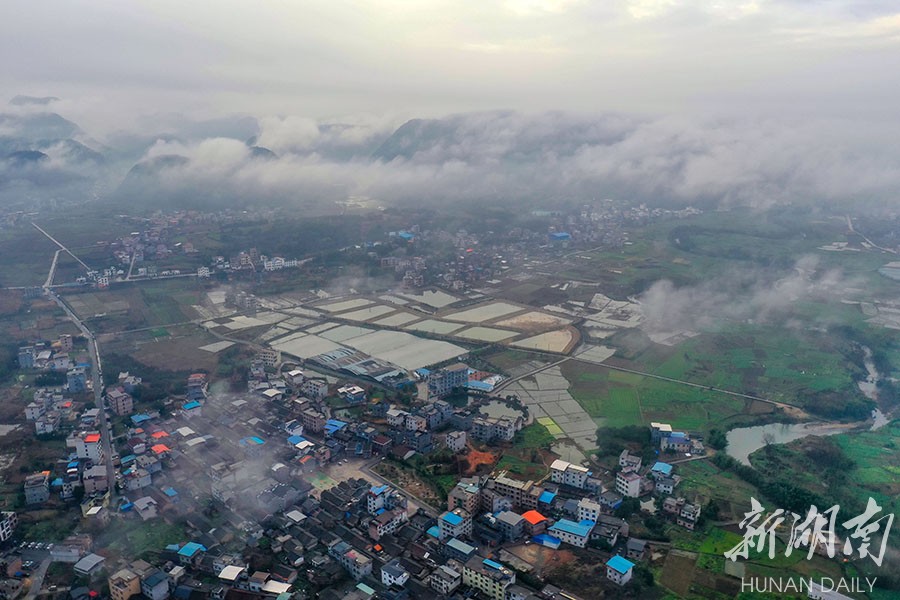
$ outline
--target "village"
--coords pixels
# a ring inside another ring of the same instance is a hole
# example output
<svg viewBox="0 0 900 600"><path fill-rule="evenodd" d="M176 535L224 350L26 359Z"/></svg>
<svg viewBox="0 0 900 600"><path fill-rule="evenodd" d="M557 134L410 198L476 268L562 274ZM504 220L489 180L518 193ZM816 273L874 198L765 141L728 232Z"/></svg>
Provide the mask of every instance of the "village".
<svg viewBox="0 0 900 600"><path fill-rule="evenodd" d="M637 513L657 516L690 531L702 517L702 507L676 493L680 477L671 461L704 454L703 442L664 423L653 423L647 436L651 449L623 449L613 471L587 461L577 465L548 455L543 473L530 480L486 462L469 465L467 455L498 458L518 444L525 430L542 427L515 396L493 397L481 382L500 378L456 362L414 372L410 383L390 394L358 377L346 378L323 373L268 348L250 359L245 393L211 391L209 374L198 372L187 378L182 396L167 398L161 410L147 410L141 401L141 376L124 372L103 391L104 407L91 406L89 364L81 362L80 341L69 336L20 348L20 368L60 374L60 385L38 388L24 412L38 440L61 435L66 445L52 469L26 474L23 486L24 509L48 507L80 515L63 542L22 544L5 556L10 585L30 581L29 596L57 590L39 587L49 564L68 564L80 586L69 591L74 600L102 595L121 600L140 592L152 600L210 598L306 597L319 590L321 598L397 598L482 597L498 600L578 597L556 584L552 569L544 568L561 551L589 552L588 562L610 591L646 586L647 561L660 559L666 548L630 535L628 518ZM433 460L465 466L468 475L453 478L443 499L411 467ZM154 529L159 523L178 533L164 545L135 550L113 543L119 530L128 538L140 527ZM106 417L113 431L113 455L106 457L97 423ZM16 513L4 512L3 541L16 538ZM644 465L641 450L650 450L660 459ZM482 412L497 405L509 409L500 415Z"/></svg>

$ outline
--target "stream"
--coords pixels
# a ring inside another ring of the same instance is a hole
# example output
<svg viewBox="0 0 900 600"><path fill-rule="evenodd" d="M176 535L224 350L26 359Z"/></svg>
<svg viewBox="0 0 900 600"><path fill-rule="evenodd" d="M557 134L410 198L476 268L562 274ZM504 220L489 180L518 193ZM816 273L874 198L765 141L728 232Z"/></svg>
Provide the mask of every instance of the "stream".
<svg viewBox="0 0 900 600"><path fill-rule="evenodd" d="M786 443L812 435L831 435L844 432L859 427L859 423L848 424L819 422L789 424L777 423L765 425L732 429L727 435L728 442L727 453L743 464L750 465L748 456L768 443L781 444ZM872 360L872 351L864 345L863 350L865 354L864 363L868 374L866 379L858 382L859 389L868 398L877 401L877 386L880 376ZM875 430L887 424L889 420L877 407L872 413L871 430Z"/></svg>

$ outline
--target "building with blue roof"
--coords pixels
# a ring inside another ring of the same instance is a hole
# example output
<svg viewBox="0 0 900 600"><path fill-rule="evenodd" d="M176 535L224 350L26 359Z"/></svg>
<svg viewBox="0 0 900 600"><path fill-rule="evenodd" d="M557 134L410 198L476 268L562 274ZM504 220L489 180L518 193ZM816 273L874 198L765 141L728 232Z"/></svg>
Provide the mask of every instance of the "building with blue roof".
<svg viewBox="0 0 900 600"><path fill-rule="evenodd" d="M144 422L151 420L151 416L144 414L137 414L139 415L134 415L130 417L130 419L134 425L138 425Z"/></svg>
<svg viewBox="0 0 900 600"><path fill-rule="evenodd" d="M668 477L671 475L673 469L672 465L667 463L658 461L653 465L651 469L651 473L655 478Z"/></svg>
<svg viewBox="0 0 900 600"><path fill-rule="evenodd" d="M557 495L556 492L546 490L540 494L539 499L539 503L551 507Z"/></svg>
<svg viewBox="0 0 900 600"><path fill-rule="evenodd" d="M453 511L448 511L442 514L438 519L438 525L440 534L438 539L445 540L456 537L467 537L471 535L473 527L472 519L468 512L463 509L458 508Z"/></svg>
<svg viewBox="0 0 900 600"><path fill-rule="evenodd" d="M207 548L202 544L195 542L189 542L180 547L177 553L182 564L188 564L192 562L203 553L207 552Z"/></svg>
<svg viewBox="0 0 900 600"><path fill-rule="evenodd" d="M474 555L476 554L477 548L456 538L453 538L446 542L443 548L443 553L450 558L453 558L462 562L466 561Z"/></svg>
<svg viewBox="0 0 900 600"><path fill-rule="evenodd" d="M606 577L618 585L625 585L631 578L633 573L634 563L619 555L615 555L606 562Z"/></svg>
<svg viewBox="0 0 900 600"><path fill-rule="evenodd" d="M561 544L561 540L548 534L540 534L532 537L532 541L537 544L553 549L558 549Z"/></svg>
<svg viewBox="0 0 900 600"><path fill-rule="evenodd" d="M325 422L324 429L326 436L331 436L343 429L347 426L347 423L342 421L333 419L330 419Z"/></svg>
<svg viewBox="0 0 900 600"><path fill-rule="evenodd" d="M468 380L466 384L467 388L472 390L485 392L487 393L492 392L495 386L494 385L484 381L474 380Z"/></svg>
<svg viewBox="0 0 900 600"><path fill-rule="evenodd" d="M561 519L548 529L548 533L566 543L582 548L586 546L595 523L589 520L585 520L578 522L572 521L568 519Z"/></svg>
<svg viewBox="0 0 900 600"><path fill-rule="evenodd" d="M677 431L672 433L667 437L662 437L660 440L660 450L664 452L687 453L691 451L693 445L690 436L684 432Z"/></svg>
<svg viewBox="0 0 900 600"><path fill-rule="evenodd" d="M185 410L193 410L201 407L202 406L199 401L193 400L195 401L188 402L184 404L182 408Z"/></svg>

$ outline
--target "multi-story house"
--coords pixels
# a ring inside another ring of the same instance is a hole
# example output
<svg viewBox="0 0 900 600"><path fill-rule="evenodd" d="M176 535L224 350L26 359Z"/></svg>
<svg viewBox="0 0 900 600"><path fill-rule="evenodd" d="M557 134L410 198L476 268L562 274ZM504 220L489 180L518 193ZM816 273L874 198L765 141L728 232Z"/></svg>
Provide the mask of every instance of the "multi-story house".
<svg viewBox="0 0 900 600"><path fill-rule="evenodd" d="M116 414L120 416L130 415L133 410L133 400L132 396L123 390L117 387L109 387L106 392L107 402L110 409Z"/></svg>
<svg viewBox="0 0 900 600"><path fill-rule="evenodd" d="M590 535L595 523L588 521L576 522L566 519L560 519L547 530L549 534L559 539L564 542L580 548L584 548L590 539Z"/></svg>
<svg viewBox="0 0 900 600"><path fill-rule="evenodd" d="M8 511L0 512L0 543L7 541L11 538L18 524L17 516L15 512Z"/></svg>
<svg viewBox="0 0 900 600"><path fill-rule="evenodd" d="M140 577L135 573L129 569L125 568L118 571L108 578L109 593L111 600L129 600L133 596L141 594L141 584Z"/></svg>
<svg viewBox="0 0 900 600"><path fill-rule="evenodd" d="M442 514L438 519L439 539L445 541L451 538L468 537L472 534L473 524L471 516L465 509L457 508L452 511L448 511Z"/></svg>
<svg viewBox="0 0 900 600"><path fill-rule="evenodd" d="M401 565L399 560L395 559L381 567L381 580L382 584L389 588L393 586L403 587L410 578L410 573Z"/></svg>
<svg viewBox="0 0 900 600"><path fill-rule="evenodd" d="M429 586L443 596L449 596L462 584L462 576L459 570L455 569L448 564L439 567L433 571L429 578Z"/></svg>
<svg viewBox="0 0 900 600"><path fill-rule="evenodd" d="M338 541L329 547L328 554L338 562L351 576L354 580L358 581L371 574L373 567L373 562L371 558L344 541Z"/></svg>
<svg viewBox="0 0 900 600"><path fill-rule="evenodd" d="M452 393L454 389L465 388L468 382L468 366L462 363L457 364L431 372L428 376L428 391L429 399L441 399Z"/></svg>
<svg viewBox="0 0 900 600"><path fill-rule="evenodd" d="M78 458L87 459L92 461L96 464L102 463L104 458L103 446L102 446L100 433L96 431L83 432L76 433L67 438L67 447L73 447Z"/></svg>
<svg viewBox="0 0 900 600"><path fill-rule="evenodd" d="M602 508L600 504L587 498L582 498L578 503L578 515L579 521L590 521L596 523L601 514Z"/></svg>
<svg viewBox="0 0 900 600"><path fill-rule="evenodd" d="M641 477L637 473L631 472L623 472L619 471L616 476L616 482L615 487L616 491L623 496L635 498L639 497L641 492Z"/></svg>
<svg viewBox="0 0 900 600"><path fill-rule="evenodd" d="M633 572L634 564L621 556L615 555L606 562L606 575L608 579L619 585L625 585L631 579Z"/></svg>
<svg viewBox="0 0 900 600"><path fill-rule="evenodd" d="M25 499L27 505L31 505L46 502L50 498L49 485L49 471L44 471L27 476L24 486Z"/></svg>
<svg viewBox="0 0 900 600"><path fill-rule="evenodd" d="M392 533L409 521L406 509L395 509L393 510L385 510L373 518L369 523L368 531L369 537L376 541L385 535Z"/></svg>
<svg viewBox="0 0 900 600"><path fill-rule="evenodd" d="M467 443L466 441L467 435L465 431L452 431L447 434L445 440L446 445L449 450L455 453L463 452L466 448Z"/></svg>
<svg viewBox="0 0 900 600"><path fill-rule="evenodd" d="M475 514L479 508L481 487L476 483L464 480L459 482L448 494L447 507L450 512L457 508L462 508L470 514Z"/></svg>
<svg viewBox="0 0 900 600"><path fill-rule="evenodd" d="M479 590L488 598L492 600L505 600L508 587L515 584L516 578L515 573L498 562L478 556L473 556L463 566L462 581L463 585Z"/></svg>
<svg viewBox="0 0 900 600"><path fill-rule="evenodd" d="M557 459L551 465L550 470L551 482L580 489L584 488L591 473L587 468L567 462L563 460Z"/></svg>

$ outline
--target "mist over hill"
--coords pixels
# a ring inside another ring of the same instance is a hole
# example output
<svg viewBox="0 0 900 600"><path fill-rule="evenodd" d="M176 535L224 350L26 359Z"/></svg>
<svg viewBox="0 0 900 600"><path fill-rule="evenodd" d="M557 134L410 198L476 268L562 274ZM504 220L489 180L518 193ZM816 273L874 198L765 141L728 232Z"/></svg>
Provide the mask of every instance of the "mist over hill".
<svg viewBox="0 0 900 600"><path fill-rule="evenodd" d="M811 203L879 207L894 206L900 180L900 125L819 118L802 121L737 117L698 118L641 116L616 113L589 115L560 112L528 113L501 111L458 114L436 119L346 118L328 122L295 116L254 118L245 114L197 120L175 114L139 117L137 129L114 131L99 142L70 119L49 110L55 101L19 102L0 114L0 159L15 155L0 166L0 201L11 204L25 188L30 199L46 196L73 202L100 200L134 206L226 208L258 204L293 206L341 201L350 196L367 196L382 206L455 202L544 207L609 198L665 206L767 206ZM78 185L59 188L61 180L90 183L91 192ZM41 153L46 159L25 161L31 152Z"/></svg>

